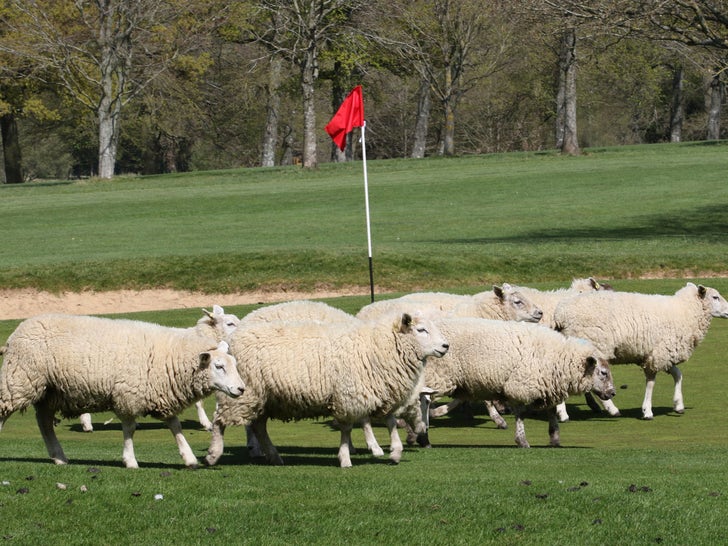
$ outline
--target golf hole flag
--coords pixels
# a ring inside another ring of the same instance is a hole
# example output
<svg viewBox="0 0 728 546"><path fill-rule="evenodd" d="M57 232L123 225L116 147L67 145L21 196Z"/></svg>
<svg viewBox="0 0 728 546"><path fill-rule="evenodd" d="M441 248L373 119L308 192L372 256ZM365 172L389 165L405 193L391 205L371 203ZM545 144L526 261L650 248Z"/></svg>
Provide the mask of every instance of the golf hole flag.
<svg viewBox="0 0 728 546"><path fill-rule="evenodd" d="M360 84L354 88L344 100L338 110L326 126L325 129L339 149L343 151L346 146L346 136L356 127L360 127L364 126L364 112L362 92L362 88Z"/></svg>

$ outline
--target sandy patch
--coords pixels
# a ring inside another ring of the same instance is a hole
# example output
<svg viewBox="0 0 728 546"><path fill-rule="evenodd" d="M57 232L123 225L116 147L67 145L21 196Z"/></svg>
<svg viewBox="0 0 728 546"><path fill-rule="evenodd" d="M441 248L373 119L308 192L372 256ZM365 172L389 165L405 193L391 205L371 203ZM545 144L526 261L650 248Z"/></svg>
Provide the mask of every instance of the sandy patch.
<svg viewBox="0 0 728 546"><path fill-rule="evenodd" d="M100 314L120 313L188 308L210 308L214 304L225 306L280 302L301 299L325 298L354 295L368 295L366 289L355 289L326 292L264 292L229 294L203 294L166 289L106 291L102 292L66 292L57 294L30 289L0 290L0 320L21 319L45 313Z"/></svg>

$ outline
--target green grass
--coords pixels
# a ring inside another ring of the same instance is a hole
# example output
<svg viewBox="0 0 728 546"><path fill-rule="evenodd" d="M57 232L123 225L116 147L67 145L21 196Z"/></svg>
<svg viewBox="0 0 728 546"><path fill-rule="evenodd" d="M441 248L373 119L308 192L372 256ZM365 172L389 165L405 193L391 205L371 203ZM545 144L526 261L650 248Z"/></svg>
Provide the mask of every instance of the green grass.
<svg viewBox="0 0 728 546"><path fill-rule="evenodd" d="M64 543L69 544L395 544L718 544L728 542L728 423L722 416L725 404L725 348L728 343L728 322L717 319L683 370L686 412L680 416L671 411L672 379L659 375L654 397L654 422L639 419L645 379L636 365L614 368L621 419L592 414L581 398L568 400L572 421L561 425L562 449L548 448L547 422L538 413L525 422L531 450L515 448L512 416L506 416L510 430L497 430L477 405L473 419L460 412L434 421L430 435L433 449L407 448L398 466L368 456L358 429L352 469L339 469L336 457L338 433L327 419L271 424L270 432L287 465L273 468L249 459L240 427L227 430L225 451L218 467L184 470L170 432L154 419L142 419L134 440L140 470L121 468L121 427L110 413L95 414L95 433L84 434L75 420L63 421L56 429L71 464L61 467L50 464L31 412L12 416L0 433L0 538L10 544ZM472 291L484 283L506 280L546 288L566 285L572 276L594 275L619 289L672 294L689 278L728 292L728 278L705 276L725 271L728 189L725 183L728 147L721 145L650 146L592 150L582 158L563 158L554 154L513 154L421 161L385 161L369 164L377 284L403 292L415 286ZM0 214L3 219L4 252L0 254L0 287L33 286L55 290L84 287L172 286L212 291L278 286L368 285L360 164L323 166L313 173L294 169L257 169L96 182L0 187ZM197 308L119 315L177 326L190 325L200 316ZM192 408L182 415L188 440L199 457L205 456L209 435L197 427ZM351 313L369 301L364 295L326 300ZM19 321L0 321L0 340L7 338ZM257 306L226 306L241 317ZM635 279L648 271L667 276L656 280ZM385 429L377 422L376 435L386 447Z"/></svg>
<svg viewBox="0 0 728 546"><path fill-rule="evenodd" d="M551 153L503 154L457 158L376 161L368 164L375 281L384 291L499 282L555 282L587 274L619 279L647 273L694 274L698 264L704 273L725 271L728 186L724 183L728 157L728 142L711 145L697 143L597 149L575 159ZM312 172L296 168L254 169L97 181L0 187L0 213L3 219L4 252L0 256L0 287L34 286L51 290L166 286L212 292L284 287L309 289L316 286L368 286L367 248L361 163L327 164Z"/></svg>

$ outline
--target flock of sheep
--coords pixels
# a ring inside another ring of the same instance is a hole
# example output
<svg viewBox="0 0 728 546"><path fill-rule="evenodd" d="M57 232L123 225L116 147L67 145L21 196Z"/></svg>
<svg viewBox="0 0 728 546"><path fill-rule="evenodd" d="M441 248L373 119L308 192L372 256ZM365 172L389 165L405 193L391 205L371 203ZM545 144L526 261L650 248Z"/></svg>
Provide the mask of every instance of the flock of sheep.
<svg viewBox="0 0 728 546"><path fill-rule="evenodd" d="M484 401L493 421L506 428L496 406L507 406L515 416L515 441L519 447L528 447L523 418L533 410L548 412L550 445L560 446L559 423L568 420L565 402L570 395L585 394L591 407L598 409L593 393L611 415L619 415L610 364L634 363L642 366L647 381L642 409L644 419L652 419L652 395L657 371L669 372L674 380L674 411L683 412L682 377L678 365L687 360L706 333L712 317L728 318L728 303L715 289L689 283L672 295L651 295L615 291L591 278L574 280L569 288L545 291L505 284L478 294L417 293L364 306L355 316L320 302L297 301L265 306L239 319L216 306L188 330L135 321L70 315L43 315L22 321L0 350L5 355L0 374L0 428L13 413L33 405L49 456L57 465L68 462L54 431L55 416L81 417L85 430L90 430L90 412L111 411L122 421L124 466L137 468L132 441L137 418L148 415L165 421L174 435L185 466L196 467L199 461L183 436L178 414L196 402L201 422L211 428L211 441L204 463L214 466L224 451L223 436L227 426L246 425L250 445L272 464L284 463L267 432L267 419L294 420L326 416L335 419L341 432L338 456L340 467L351 467L351 430L362 425L368 448L377 456L384 454L370 428L372 417L385 417L390 437L390 461L399 462L403 448L397 427L404 422L421 445L429 445L429 421L465 401ZM210 425L200 401L214 392L217 406ZM449 403L430 408L433 399L448 397Z"/></svg>

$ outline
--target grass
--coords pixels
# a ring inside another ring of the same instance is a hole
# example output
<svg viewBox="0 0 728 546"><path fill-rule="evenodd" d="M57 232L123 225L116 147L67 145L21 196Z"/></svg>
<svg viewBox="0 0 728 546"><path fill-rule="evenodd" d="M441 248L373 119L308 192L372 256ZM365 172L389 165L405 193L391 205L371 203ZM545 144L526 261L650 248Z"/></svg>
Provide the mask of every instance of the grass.
<svg viewBox="0 0 728 546"><path fill-rule="evenodd" d="M183 468L170 432L154 419L142 419L134 441L140 470L121 468L121 427L111 414L94 414L96 432L84 435L75 419L61 422L56 431L72 464L61 467L50 464L31 412L13 415L0 432L0 538L12 545L63 541L67 544L387 544L716 544L728 542L728 463L725 456L728 423L721 417L725 400L724 364L728 322L717 319L683 370L686 411L682 416L671 411L672 379L660 374L654 394L654 422L639 419L645 379L637 366L618 366L614 372L622 418L592 414L581 398L568 401L572 421L561 425L562 450L548 448L547 422L538 413L525 422L531 450L515 448L512 416L506 416L510 430L497 430L480 407L436 420L430 433L433 449L407 448L397 467L367 455L360 430L355 432L354 468L337 467L338 434L328 419L270 424L271 434L287 465L271 468L249 459L240 427L227 430L225 452L218 466L191 471ZM546 288L565 285L572 276L595 275L620 289L672 294L689 278L728 293L728 278L700 276L725 272L726 145L651 146L593 150L583 158L563 158L553 154L512 154L452 159L374 162L369 168L378 284L400 292L415 286L471 291L486 283L505 280ZM0 204L6 248L0 256L0 287L33 286L55 290L85 287L172 286L213 291L266 286L367 285L360 165L327 165L314 172L286 169L232 171L95 182L0 187ZM117 315L180 326L195 322L199 309ZM182 415L187 438L200 458L206 453L209 435L197 427L193 408ZM369 300L365 295L327 300L352 313ZM19 321L0 321L0 340L7 338ZM226 306L241 317L255 306ZM644 280L635 278L650 271L666 278ZM377 422L376 435L386 445L385 429Z"/></svg>
<svg viewBox="0 0 728 546"><path fill-rule="evenodd" d="M623 278L650 273L674 275L721 272L725 269L728 188L724 183L728 142L711 145L694 143L590 150L584 157L568 158L551 153L503 154L419 161L397 160L369 162L374 278L383 291L502 282L562 282L564 278L592 274L607 278ZM50 290L165 286L210 292L286 287L309 289L318 286L369 286L361 163L324 165L313 172L295 168L251 169L100 181L0 187L0 202L6 247L0 258L0 287L33 286Z"/></svg>

